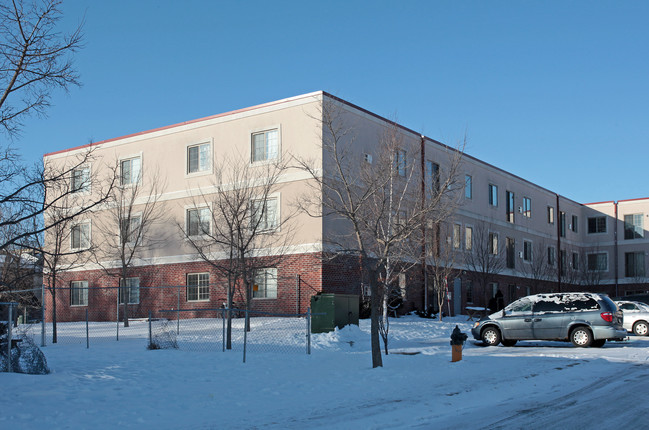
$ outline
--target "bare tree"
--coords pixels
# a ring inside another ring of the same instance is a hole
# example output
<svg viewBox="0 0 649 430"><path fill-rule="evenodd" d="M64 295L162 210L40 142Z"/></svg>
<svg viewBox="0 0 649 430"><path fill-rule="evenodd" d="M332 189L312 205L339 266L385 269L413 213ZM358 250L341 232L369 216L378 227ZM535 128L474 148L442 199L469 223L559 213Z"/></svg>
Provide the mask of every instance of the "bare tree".
<svg viewBox="0 0 649 430"><path fill-rule="evenodd" d="M332 99L325 97L317 120L322 125L323 159L321 163L311 160L297 160L300 167L310 175L312 190L300 203L300 208L308 214L343 221L349 230L329 233L324 239L326 246L338 255L358 258L363 284L370 286L372 367L382 366L380 336L383 337L386 353L388 328L387 303L394 288L394 278L420 259L421 249L420 231L427 220L442 220L456 207L454 185L462 152L448 148L446 155L449 161L446 178L438 189L431 187L420 188L422 174L420 163L408 162L408 153L411 161L418 158L412 154L420 154L424 138L406 140L405 133L394 123L385 125L383 131L372 144L371 150L375 156L371 163L358 151L354 127L346 122L344 106Z"/></svg>
<svg viewBox="0 0 649 430"><path fill-rule="evenodd" d="M287 157L279 154L276 159L260 163L251 163L249 158L238 153L229 157L223 157L216 167L210 186L203 188L193 201L194 208L187 214L185 222L176 222L185 238L201 259L207 263L219 274L227 279L227 307L228 311L226 341L227 348L231 350L232 310L236 292L245 300L245 309L250 309L253 297L265 294L277 294L271 291L253 290L262 276L273 278L260 281L277 283L276 268L284 257L286 248L290 242L292 230L290 223L291 215L284 210L280 218L279 201L275 194L280 188L279 180L287 168Z"/></svg>
<svg viewBox="0 0 649 430"><path fill-rule="evenodd" d="M539 292L539 288L542 284L544 282L550 281L556 278L556 266L549 264L547 256L547 245L544 241L540 241L535 244L531 250L531 254L528 258L528 260L522 263L521 270L529 281L533 291Z"/></svg>
<svg viewBox="0 0 649 430"><path fill-rule="evenodd" d="M603 275L605 272L607 267L605 259L606 254L599 252L599 246L595 246L593 247L582 249L580 253L581 260L584 264L580 264L578 272L578 278L581 284L586 287L596 287L600 285Z"/></svg>
<svg viewBox="0 0 649 430"><path fill-rule="evenodd" d="M447 226L453 226L453 223L448 222L443 224L447 227L444 237L448 239L439 242L439 234L442 230L439 223L434 226L431 232L436 242L428 255L428 259L432 266L430 279L432 280L438 309L439 309L438 316L439 321L442 321L442 309L447 296L448 288L448 280L452 277L455 272L456 259L458 256L458 252L462 245L459 234Z"/></svg>
<svg viewBox="0 0 649 430"><path fill-rule="evenodd" d="M143 172L138 158L118 162L119 178L119 185L114 187L107 205L107 217L98 219L98 227L104 245L93 256L108 275L119 278L119 303L124 305L123 319L125 328L129 326L129 306L132 300L139 300L139 285L133 285L130 277L134 265L150 251L158 247L166 238L161 229L152 234L154 224L164 224L166 217L159 201L167 186L155 167Z"/></svg>
<svg viewBox="0 0 649 430"><path fill-rule="evenodd" d="M8 134L15 135L20 131L25 117L31 114L43 115L50 104L51 92L57 88L67 90L72 86L80 86L78 74L74 69L71 57L82 45L82 23L69 34L63 34L58 31L57 27L62 15L60 8L62 2L58 0L12 0L0 3L0 86L3 90L0 99L0 124Z"/></svg>
<svg viewBox="0 0 649 430"><path fill-rule="evenodd" d="M505 266L505 261L503 257L503 248L500 244L499 235L495 232L489 230L490 223L481 222L474 228L473 235L473 241L472 252L465 253L465 264L467 267L467 273L469 277L475 284L480 286L483 293L484 301L484 307L488 307L488 285L495 280L496 276L501 273Z"/></svg>

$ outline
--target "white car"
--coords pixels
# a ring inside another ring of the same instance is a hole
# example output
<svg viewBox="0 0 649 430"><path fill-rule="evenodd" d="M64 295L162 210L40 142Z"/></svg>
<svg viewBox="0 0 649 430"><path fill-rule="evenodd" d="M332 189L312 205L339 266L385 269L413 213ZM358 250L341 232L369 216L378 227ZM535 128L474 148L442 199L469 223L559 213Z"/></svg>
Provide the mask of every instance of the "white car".
<svg viewBox="0 0 649 430"><path fill-rule="evenodd" d="M628 332L632 332L638 336L645 336L649 335L649 305L641 302L629 301L617 301L616 303L623 314L623 326Z"/></svg>

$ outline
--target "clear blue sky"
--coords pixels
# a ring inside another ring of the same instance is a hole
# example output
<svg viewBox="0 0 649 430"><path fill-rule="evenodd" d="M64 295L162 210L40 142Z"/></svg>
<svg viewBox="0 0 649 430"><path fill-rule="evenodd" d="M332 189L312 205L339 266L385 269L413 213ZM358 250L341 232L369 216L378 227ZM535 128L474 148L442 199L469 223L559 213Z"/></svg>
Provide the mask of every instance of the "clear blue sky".
<svg viewBox="0 0 649 430"><path fill-rule="evenodd" d="M45 153L193 119L322 89L451 145L468 135L467 153L582 203L648 197L649 117L649 1L391 1L199 1L142 0L74 1L64 3L65 26L75 25L85 15L85 48L75 57L84 87L55 95L47 118L31 118L16 143L33 161Z"/></svg>

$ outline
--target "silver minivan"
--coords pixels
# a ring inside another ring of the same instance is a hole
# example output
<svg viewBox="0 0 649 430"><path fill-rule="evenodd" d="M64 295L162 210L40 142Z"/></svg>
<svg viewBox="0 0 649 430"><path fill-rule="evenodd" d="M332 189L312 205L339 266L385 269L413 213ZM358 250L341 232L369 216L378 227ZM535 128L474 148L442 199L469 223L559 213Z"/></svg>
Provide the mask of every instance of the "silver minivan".
<svg viewBox="0 0 649 430"><path fill-rule="evenodd" d="M607 340L623 340L627 335L623 327L623 315L614 302L605 294L576 293L561 293L539 294L525 297L515 301L500 311L487 316L474 324L472 331L474 338L482 341L487 345L495 346L501 343L505 346L513 346L518 340L551 340L570 341L577 347L602 347Z"/></svg>

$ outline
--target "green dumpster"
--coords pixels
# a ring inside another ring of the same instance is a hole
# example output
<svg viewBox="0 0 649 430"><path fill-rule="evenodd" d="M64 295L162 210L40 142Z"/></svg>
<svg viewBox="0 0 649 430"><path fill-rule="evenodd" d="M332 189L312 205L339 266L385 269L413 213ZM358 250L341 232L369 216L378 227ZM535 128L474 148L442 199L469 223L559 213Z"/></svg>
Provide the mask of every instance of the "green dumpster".
<svg viewBox="0 0 649 430"><path fill-rule="evenodd" d="M321 333L334 331L335 327L341 328L350 324L359 325L359 296L357 295L327 293L315 295L311 297L311 310L312 314L311 323L311 333Z"/></svg>

